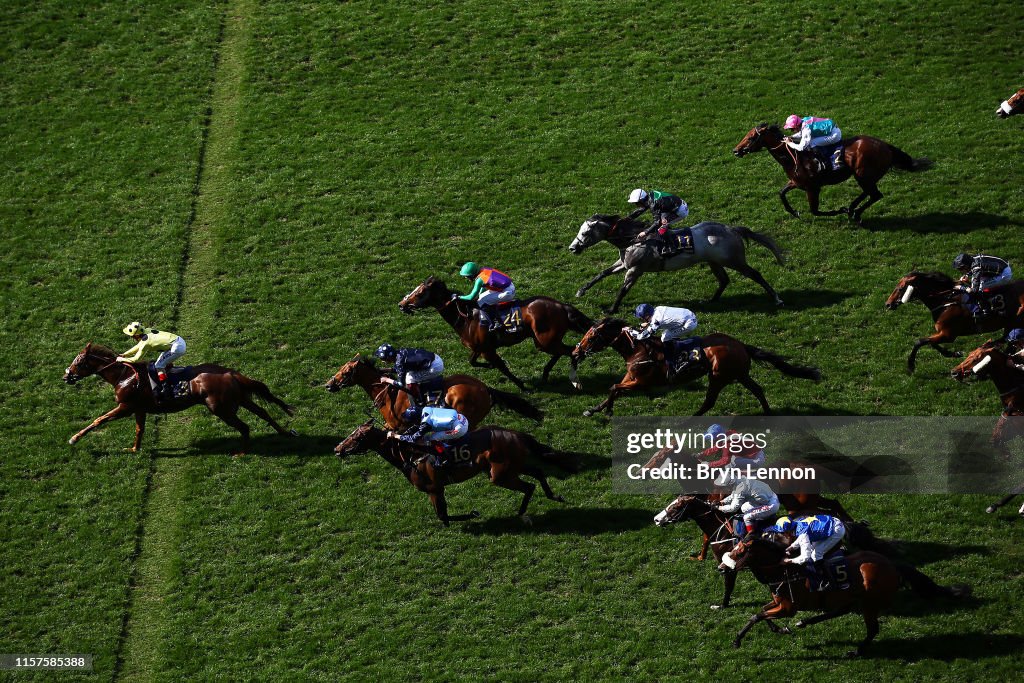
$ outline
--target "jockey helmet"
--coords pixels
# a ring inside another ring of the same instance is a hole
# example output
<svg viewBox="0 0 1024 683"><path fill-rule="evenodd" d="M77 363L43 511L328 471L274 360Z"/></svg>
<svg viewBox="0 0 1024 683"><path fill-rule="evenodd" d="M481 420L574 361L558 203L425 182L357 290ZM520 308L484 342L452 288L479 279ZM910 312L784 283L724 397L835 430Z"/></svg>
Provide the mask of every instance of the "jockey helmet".
<svg viewBox="0 0 1024 683"><path fill-rule="evenodd" d="M786 516L782 516L777 519L774 525L775 527L780 529L783 531L788 531L794 525L794 521L790 517Z"/></svg>
<svg viewBox="0 0 1024 683"><path fill-rule="evenodd" d="M391 344L387 343L382 343L374 353L374 356L387 362L393 361L397 357L397 352Z"/></svg>
<svg viewBox="0 0 1024 683"><path fill-rule="evenodd" d="M706 435L713 439L718 436L726 433L726 429L722 425L715 423L710 426L706 431Z"/></svg>
<svg viewBox="0 0 1024 683"><path fill-rule="evenodd" d="M788 130L792 130L799 129L802 124L802 118L795 114L791 114L787 119L785 123L784 128Z"/></svg>
<svg viewBox="0 0 1024 683"><path fill-rule="evenodd" d="M973 263L973 257L965 253L961 253L953 260L953 268L959 271L962 271L970 269Z"/></svg>
<svg viewBox="0 0 1024 683"><path fill-rule="evenodd" d="M1016 328L1011 330L1007 337L1007 342L1020 342L1024 341L1024 328Z"/></svg>
<svg viewBox="0 0 1024 683"><path fill-rule="evenodd" d="M403 421L410 423L416 423L420 421L422 414L422 409L418 406L413 405L405 410L402 414Z"/></svg>
<svg viewBox="0 0 1024 683"><path fill-rule="evenodd" d="M133 337L137 335L141 335L145 333L144 328L140 322L136 321L131 323L123 329L123 333L129 336Z"/></svg>
<svg viewBox="0 0 1024 683"><path fill-rule="evenodd" d="M628 202L634 204L639 203L647 199L648 193L641 188L637 188L632 191L629 196Z"/></svg>
<svg viewBox="0 0 1024 683"><path fill-rule="evenodd" d="M636 307L634 313L637 318L644 320L648 320L654 313L654 307L648 303L642 303Z"/></svg>
<svg viewBox="0 0 1024 683"><path fill-rule="evenodd" d="M472 262L466 262L462 267L460 271L460 275L466 277L474 277L478 275L480 271L480 267L476 263Z"/></svg>

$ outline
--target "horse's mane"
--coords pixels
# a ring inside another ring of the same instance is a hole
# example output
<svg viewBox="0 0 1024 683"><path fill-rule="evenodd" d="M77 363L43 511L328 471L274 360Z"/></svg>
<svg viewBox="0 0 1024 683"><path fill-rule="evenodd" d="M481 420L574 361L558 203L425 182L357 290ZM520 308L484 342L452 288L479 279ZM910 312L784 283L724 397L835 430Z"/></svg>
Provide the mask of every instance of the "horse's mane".
<svg viewBox="0 0 1024 683"><path fill-rule="evenodd" d="M118 355L116 352L109 348L100 344L90 343L90 351L98 355L105 355L113 358Z"/></svg>
<svg viewBox="0 0 1024 683"><path fill-rule="evenodd" d="M774 123L762 122L755 127L756 129L767 130L775 132L781 134L782 130L780 124Z"/></svg>
<svg viewBox="0 0 1024 683"><path fill-rule="evenodd" d="M912 276L928 280L934 281L938 284L947 284L952 285L953 279L944 273L937 271L920 271L914 270L909 273L907 277Z"/></svg>
<svg viewBox="0 0 1024 683"><path fill-rule="evenodd" d="M629 325L625 320L609 316L607 316L599 320L594 323L593 327L602 326L608 324L615 324L621 327L625 327Z"/></svg>
<svg viewBox="0 0 1024 683"><path fill-rule="evenodd" d="M591 216L590 220L595 221L593 220L609 223L613 223L619 220L621 216L614 214L595 214Z"/></svg>

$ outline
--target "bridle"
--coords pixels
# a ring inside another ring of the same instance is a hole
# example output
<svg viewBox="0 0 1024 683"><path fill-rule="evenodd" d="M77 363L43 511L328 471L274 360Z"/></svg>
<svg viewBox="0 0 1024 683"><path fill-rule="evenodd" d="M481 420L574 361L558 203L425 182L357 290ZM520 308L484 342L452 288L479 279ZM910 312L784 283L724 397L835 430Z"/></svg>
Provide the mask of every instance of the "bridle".
<svg viewBox="0 0 1024 683"><path fill-rule="evenodd" d="M72 363L72 364L66 368L65 374L72 382L76 382L85 377L71 370L79 364L79 356ZM99 375L107 369L117 364L123 364L133 368L130 364L123 361L118 361L115 356L114 360L95 370L93 374ZM91 357L102 362L105 361L105 357L100 356L90 349L80 354L81 361L83 362Z"/></svg>

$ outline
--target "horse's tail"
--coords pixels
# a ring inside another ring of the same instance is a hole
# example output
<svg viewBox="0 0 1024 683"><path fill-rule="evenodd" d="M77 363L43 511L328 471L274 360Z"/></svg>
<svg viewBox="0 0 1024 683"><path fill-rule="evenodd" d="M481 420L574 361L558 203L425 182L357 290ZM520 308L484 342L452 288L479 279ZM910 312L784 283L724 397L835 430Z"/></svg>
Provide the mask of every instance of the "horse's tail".
<svg viewBox="0 0 1024 683"><path fill-rule="evenodd" d="M594 325L593 320L570 304L563 303L562 305L565 307L571 331L580 333L585 333Z"/></svg>
<svg viewBox="0 0 1024 683"><path fill-rule="evenodd" d="M574 473L578 472L580 468L580 464L577 456L571 453L565 452L560 452L547 445L542 443L532 436L524 433L519 434L530 450L531 454L546 462L548 462L567 472Z"/></svg>
<svg viewBox="0 0 1024 683"><path fill-rule="evenodd" d="M765 234L757 232L743 226L734 226L734 230L747 242L752 240L763 246L771 251L780 265L784 265L785 261L785 257L782 251L771 237Z"/></svg>
<svg viewBox="0 0 1024 683"><path fill-rule="evenodd" d="M515 394L488 387L486 388L493 404L499 407L509 409L523 416L538 422L542 421L544 417L544 413L529 401Z"/></svg>
<svg viewBox="0 0 1024 683"><path fill-rule="evenodd" d="M808 366L799 366L793 365L785 361L782 357L757 347L744 344L746 350L754 360L772 365L781 372L786 375L816 381L820 381L821 377L821 373L819 369Z"/></svg>
<svg viewBox="0 0 1024 683"><path fill-rule="evenodd" d="M232 371L232 375L242 386L248 392L257 395L269 402L276 404L286 413L290 416L294 414L294 407L289 405L279 398L275 396L265 384L257 380L248 377L236 371Z"/></svg>
<svg viewBox="0 0 1024 683"><path fill-rule="evenodd" d="M895 566L904 580L908 583L913 591L923 597L942 597L961 598L970 596L972 592L970 586L966 585L941 586L911 565L904 562L893 562Z"/></svg>
<svg viewBox="0 0 1024 683"><path fill-rule="evenodd" d="M900 149L886 142L893 156L893 164L897 169L912 172L922 171L927 170L933 166L934 162L924 157L914 159L908 154Z"/></svg>
<svg viewBox="0 0 1024 683"><path fill-rule="evenodd" d="M845 522L846 538L850 543L859 549L876 552L891 559L901 557L902 553L893 543L876 537L866 524L852 521Z"/></svg>

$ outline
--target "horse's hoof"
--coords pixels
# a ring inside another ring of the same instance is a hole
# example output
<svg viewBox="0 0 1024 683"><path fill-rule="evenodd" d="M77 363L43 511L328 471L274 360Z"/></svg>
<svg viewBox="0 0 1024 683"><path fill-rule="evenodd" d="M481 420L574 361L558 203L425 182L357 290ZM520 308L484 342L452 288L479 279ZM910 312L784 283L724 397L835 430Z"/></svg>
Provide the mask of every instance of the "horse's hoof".
<svg viewBox="0 0 1024 683"><path fill-rule="evenodd" d="M738 640L734 640L732 644L733 648L735 649L739 649L742 643Z"/></svg>
<svg viewBox="0 0 1024 683"><path fill-rule="evenodd" d="M724 608L724 605L714 604L710 606L711 611L712 610L720 610Z"/></svg>
<svg viewBox="0 0 1024 683"><path fill-rule="evenodd" d="M123 451L127 453L137 453L137 449L134 447L130 447L132 448L124 448Z"/></svg>
<svg viewBox="0 0 1024 683"><path fill-rule="evenodd" d="M964 353L961 351L954 351L953 353L953 357L960 358L964 356Z"/></svg>
<svg viewBox="0 0 1024 683"><path fill-rule="evenodd" d="M779 633L783 635L794 635L793 631L787 627L782 627L779 629Z"/></svg>
<svg viewBox="0 0 1024 683"><path fill-rule="evenodd" d="M585 291L581 289L575 293L576 298L581 298L585 295Z"/></svg>
<svg viewBox="0 0 1024 683"><path fill-rule="evenodd" d="M296 437L300 434L294 429L290 429L288 432L288 436Z"/></svg>
<svg viewBox="0 0 1024 683"><path fill-rule="evenodd" d="M560 503L564 503L567 501L561 495L557 495L552 499L555 501Z"/></svg>
<svg viewBox="0 0 1024 683"><path fill-rule="evenodd" d="M846 653L845 656L847 659L851 659L860 657L860 653L856 650L851 650Z"/></svg>
<svg viewBox="0 0 1024 683"><path fill-rule="evenodd" d="M593 416L594 412L593 411L588 409L589 410L586 410L581 414L585 417L589 417ZM73 441L70 443L74 443Z"/></svg>
<svg viewBox="0 0 1024 683"><path fill-rule="evenodd" d="M989 514L993 514L997 511L996 507L991 505L986 508L985 512Z"/></svg>
<svg viewBox="0 0 1024 683"><path fill-rule="evenodd" d="M576 390L581 391L583 390L582 383L577 381L572 381L571 384Z"/></svg>
<svg viewBox="0 0 1024 683"><path fill-rule="evenodd" d="M240 452L232 452L231 455L232 458L240 458L246 455L247 454L243 451L238 451Z"/></svg>
<svg viewBox="0 0 1024 683"><path fill-rule="evenodd" d="M532 524L533 526L532 519L527 515L525 514L520 516L523 522L526 526L532 527Z"/></svg>
<svg viewBox="0 0 1024 683"><path fill-rule="evenodd" d="M775 305L778 307L784 307L785 305L784 301L780 299L775 300Z"/></svg>
<svg viewBox="0 0 1024 683"><path fill-rule="evenodd" d="M477 510L472 510L469 514L470 518L476 519L475 518L480 518L480 514Z"/></svg>
<svg viewBox="0 0 1024 683"><path fill-rule="evenodd" d="M802 620L800 620L795 623L795 627L798 628L806 628L807 624Z"/></svg>
<svg viewBox="0 0 1024 683"><path fill-rule="evenodd" d="M74 445L76 443L76 439L73 437L68 440L68 444L70 445Z"/></svg>

